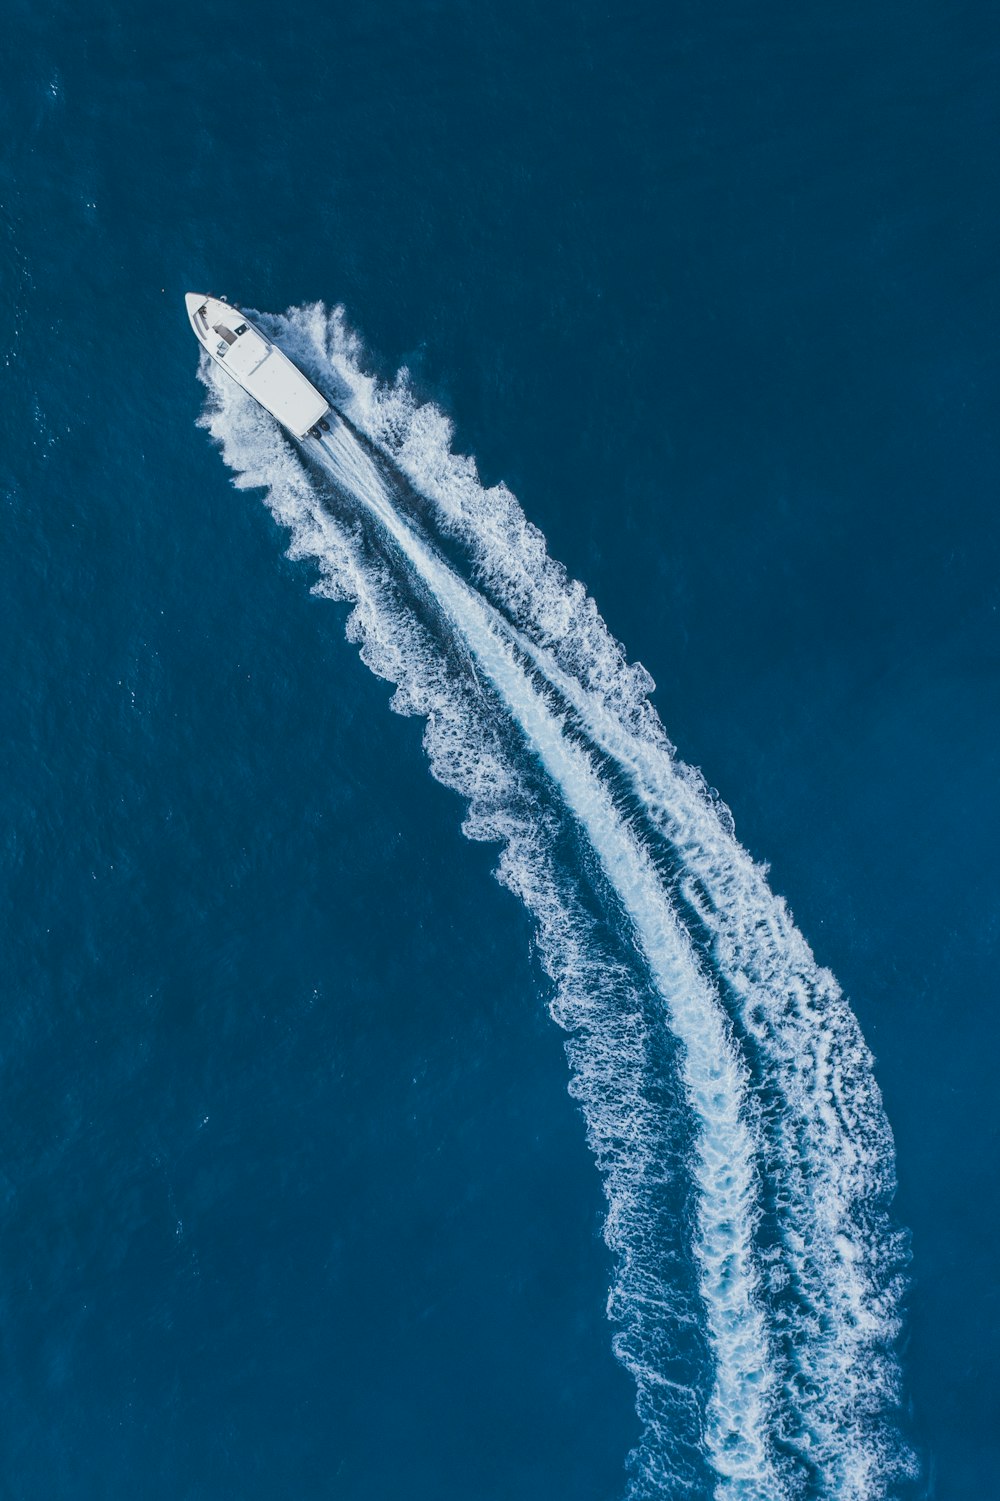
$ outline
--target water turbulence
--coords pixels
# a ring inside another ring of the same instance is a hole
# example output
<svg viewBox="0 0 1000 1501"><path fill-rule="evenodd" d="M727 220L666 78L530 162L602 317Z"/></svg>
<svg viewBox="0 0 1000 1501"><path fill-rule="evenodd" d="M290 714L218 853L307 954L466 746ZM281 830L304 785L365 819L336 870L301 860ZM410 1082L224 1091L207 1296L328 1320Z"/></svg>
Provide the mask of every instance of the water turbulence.
<svg viewBox="0 0 1000 1501"><path fill-rule="evenodd" d="M371 670L396 684L393 708L426 718L425 744L434 775L468 799L465 833L501 844L499 877L531 910L552 989L550 1011L569 1034L570 1089L580 1103L609 1202L604 1234L617 1262L609 1302L617 1354L634 1376L643 1436L630 1461L630 1495L875 1498L913 1474L900 1430L896 1342L906 1246L889 1217L894 1155L868 1052L832 975L819 968L784 904L734 837L730 815L677 758L651 705L649 674L627 660L580 584L570 581L504 486L483 490L471 461L453 455L448 420L412 396L404 370L390 388L368 375L341 315L316 306L258 320L340 408L327 435L294 446L237 386L206 363L201 374L211 393L204 419L242 488L263 487L271 512L291 533L290 555L319 564L318 592L353 603L347 629Z"/></svg>

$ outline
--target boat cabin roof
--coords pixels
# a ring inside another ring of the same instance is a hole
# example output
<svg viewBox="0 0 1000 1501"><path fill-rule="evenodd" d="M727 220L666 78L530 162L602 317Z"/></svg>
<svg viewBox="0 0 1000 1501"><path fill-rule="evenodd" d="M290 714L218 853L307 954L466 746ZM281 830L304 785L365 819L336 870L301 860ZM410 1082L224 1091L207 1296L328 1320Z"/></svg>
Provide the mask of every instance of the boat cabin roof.
<svg viewBox="0 0 1000 1501"><path fill-rule="evenodd" d="M211 309L206 341L211 349L213 334L217 341L213 352L243 387L296 436L302 437L329 411L329 404L293 363L235 308L215 305Z"/></svg>

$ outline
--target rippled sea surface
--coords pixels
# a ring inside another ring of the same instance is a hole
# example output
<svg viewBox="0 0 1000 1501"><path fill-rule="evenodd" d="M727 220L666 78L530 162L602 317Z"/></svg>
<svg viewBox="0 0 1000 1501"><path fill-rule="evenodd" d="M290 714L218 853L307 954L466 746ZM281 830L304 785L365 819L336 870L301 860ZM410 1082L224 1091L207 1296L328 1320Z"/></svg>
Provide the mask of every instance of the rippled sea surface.
<svg viewBox="0 0 1000 1501"><path fill-rule="evenodd" d="M994 1109L998 679L997 61L1000 25L984 6L370 4L362 8L15 4L0 48L0 495L0 722L4 750L0 1058L0 1495L15 1501L317 1497L394 1501L981 1498L999 1462ZM186 290L226 293L297 359L344 414L322 444L295 445L200 358L182 308Z"/></svg>

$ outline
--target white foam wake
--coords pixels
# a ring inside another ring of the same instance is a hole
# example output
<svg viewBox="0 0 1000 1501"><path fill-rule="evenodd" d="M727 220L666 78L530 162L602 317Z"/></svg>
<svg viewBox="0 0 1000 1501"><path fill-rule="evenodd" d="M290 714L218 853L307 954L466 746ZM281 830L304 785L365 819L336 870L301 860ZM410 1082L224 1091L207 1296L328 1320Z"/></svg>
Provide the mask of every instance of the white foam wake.
<svg viewBox="0 0 1000 1501"><path fill-rule="evenodd" d="M715 1364L715 1382L707 1413L706 1442L715 1472L740 1486L752 1483L761 1497L778 1494L768 1452L768 1405L772 1380L766 1330L756 1302L756 1273L751 1246L755 1209L751 1138L744 1118L745 1080L714 995L696 962L690 939L673 914L655 867L628 830L584 751L571 740L512 649L509 631L486 604L420 540L393 509L379 475L349 430L335 418L331 435L320 443L333 462L331 471L377 517L473 653L475 659L586 834L609 882L625 908L682 1050L681 1071L695 1123L698 1234L694 1246Z"/></svg>
<svg viewBox="0 0 1000 1501"><path fill-rule="evenodd" d="M665 1119L628 1120L628 1100L649 1072L650 1034L621 974L610 987L585 919L550 856L514 766L494 744L484 753L480 705L466 703L419 623L392 601L392 569L357 553L357 543L324 512L300 466L257 424L252 461L234 433L258 420L224 392L225 410L210 419L233 464L257 484L263 461L272 509L293 530L293 551L322 559L326 590L359 600L350 626L372 668L400 684L396 707L429 715L427 741L435 773L470 797L469 833L506 839L501 873L539 918L543 955L558 987L553 1012L577 1031L569 1047L590 1136L607 1178L610 1209L606 1235L620 1258L611 1310L624 1326L616 1347L636 1376L647 1435L637 1460L637 1487L644 1495L694 1476L684 1452L698 1446L698 1422L722 1494L763 1496L796 1490L860 1500L878 1496L910 1463L894 1429L899 1377L893 1355L903 1247L885 1212L893 1175L891 1140L864 1042L832 976L818 967L785 906L735 839L728 812L709 796L699 775L678 762L648 698L649 674L628 662L581 586L568 579L505 487L483 490L471 462L450 453L450 425L437 409L415 403L404 374L389 388L362 372L359 348L338 314L315 307L270 320L273 330L428 502L428 519L466 549L479 586L496 610L451 571L389 502L377 468L348 431L338 428L332 461L339 481L367 504L433 592L592 841L608 881L619 893L683 1047L681 1073L696 1122L698 1278L716 1381L701 1419L683 1383L667 1378L669 1338L656 1323L655 1307L669 1301L665 1324L685 1317L680 1287L652 1246L658 1149L674 1130ZM541 680L553 686L586 740L614 762L655 838L663 840L680 872L672 893L699 937L708 936L715 971L744 1049L742 1061L646 846L623 819L585 751L565 734L566 720ZM763 1252L754 1257L756 1151L763 1171ZM756 1116L746 1107L747 1072L753 1078Z"/></svg>

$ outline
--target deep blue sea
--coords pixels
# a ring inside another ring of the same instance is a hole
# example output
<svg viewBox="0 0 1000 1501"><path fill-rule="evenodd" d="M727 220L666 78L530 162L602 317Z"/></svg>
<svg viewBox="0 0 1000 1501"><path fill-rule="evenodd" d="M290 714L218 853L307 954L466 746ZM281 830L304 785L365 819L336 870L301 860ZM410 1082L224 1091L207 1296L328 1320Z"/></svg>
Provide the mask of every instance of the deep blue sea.
<svg viewBox="0 0 1000 1501"><path fill-rule="evenodd" d="M552 1501L983 1500L1000 1470L997 1067L1000 274L1000 12L946 0L464 3L452 0L294 6L8 2L0 29L0 415L3 896L0 912L0 1496L5 1501ZM248 311L338 405L329 441L297 445L203 359L183 312L187 290L223 293Z"/></svg>

